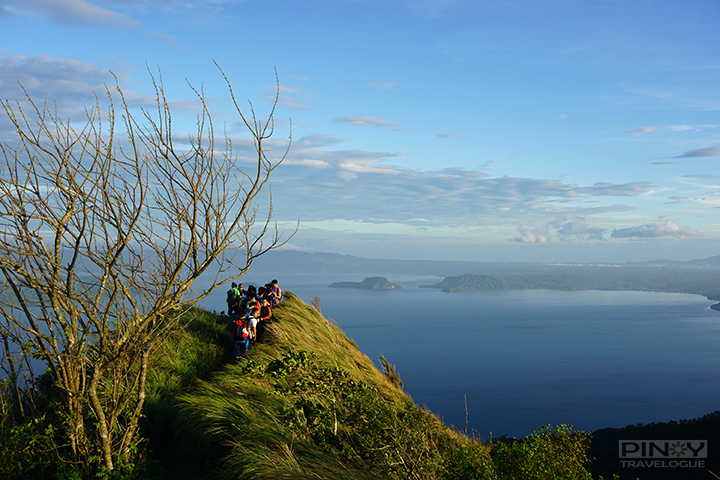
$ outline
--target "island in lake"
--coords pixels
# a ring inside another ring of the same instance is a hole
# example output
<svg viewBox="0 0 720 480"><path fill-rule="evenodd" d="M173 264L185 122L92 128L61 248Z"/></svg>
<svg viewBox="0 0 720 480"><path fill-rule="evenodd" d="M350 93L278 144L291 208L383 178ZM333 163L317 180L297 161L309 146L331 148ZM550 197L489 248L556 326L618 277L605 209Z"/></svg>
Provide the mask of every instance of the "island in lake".
<svg viewBox="0 0 720 480"><path fill-rule="evenodd" d="M401 286L388 281L388 279L384 277L369 277L360 282L335 282L329 285L329 288L353 288L367 290L390 290L403 288Z"/></svg>

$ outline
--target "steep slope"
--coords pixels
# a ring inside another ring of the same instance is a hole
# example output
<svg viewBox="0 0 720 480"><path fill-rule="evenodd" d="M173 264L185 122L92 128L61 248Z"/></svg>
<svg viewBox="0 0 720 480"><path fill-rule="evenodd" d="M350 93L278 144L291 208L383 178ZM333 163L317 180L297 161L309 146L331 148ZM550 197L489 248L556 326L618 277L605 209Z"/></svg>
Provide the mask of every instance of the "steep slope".
<svg viewBox="0 0 720 480"><path fill-rule="evenodd" d="M200 382L193 391L182 396L180 418L182 444L196 446L193 450L199 461L212 459L219 478L307 478L348 479L437 478L451 466L445 458L464 446L477 450L476 460L478 477L492 476L488 448L446 428L433 414L420 408L372 364L337 327L326 320L313 308L289 294L289 299L274 311L277 321L270 325L264 341L252 347L245 360L229 366L208 381Z"/></svg>
<svg viewBox="0 0 720 480"><path fill-rule="evenodd" d="M447 428L434 414L418 406L403 392L396 371L385 359L381 359L382 373L337 326L288 292L286 301L274 311L276 321L270 325L263 339L238 364L226 364L208 376L197 361L215 356L218 347L224 348L229 359L228 330L222 319L205 313L167 342L152 379L153 408L148 408L147 433L153 458L161 461L163 473L152 477L182 480L252 479L433 480L508 480L517 478L590 480L586 466L589 437L566 426L546 427L525 439L491 444ZM195 345L185 341L192 330L202 334ZM194 370L203 376L190 384L186 381Z"/></svg>

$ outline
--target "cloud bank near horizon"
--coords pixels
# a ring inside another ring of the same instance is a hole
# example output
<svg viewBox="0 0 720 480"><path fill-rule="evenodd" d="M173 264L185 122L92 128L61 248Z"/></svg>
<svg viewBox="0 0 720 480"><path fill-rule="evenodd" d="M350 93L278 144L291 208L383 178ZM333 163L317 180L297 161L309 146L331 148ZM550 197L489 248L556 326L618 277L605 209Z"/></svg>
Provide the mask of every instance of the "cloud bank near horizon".
<svg viewBox="0 0 720 480"><path fill-rule="evenodd" d="M568 252L582 246L590 251L630 251L630 246L693 245L720 242L718 166L715 160L720 153L716 57L717 32L711 30L708 4L690 10L670 5L656 16L646 17L649 0L617 7L600 4L582 7L555 0L539 5L529 0L513 5L462 0L415 9L406 2L343 0L343 8L313 9L288 0L269 3L240 0L27 0L9 0L0 7L0 22L7 39L0 49L0 88L7 99L25 104L18 80L34 98L57 102L58 112L82 124L83 108L114 88L116 74L132 107L154 103L146 68L161 68L173 114L173 139L179 147L196 131L198 103L184 79L206 92L219 147L226 133L243 162L250 166L256 153L245 127L233 113L227 90L213 64L215 59L229 76L241 109L249 96L260 122L275 100L275 71L280 82L273 137L263 141L269 156L283 153L291 135L292 147L284 165L272 174L273 215L282 226L302 221L297 248L334 244L330 251L362 252L380 248L401 253L445 250L454 255L484 255L489 245L515 253ZM10 125L0 117L0 138L12 136ZM354 32L384 32L357 40ZM676 33L671 40L661 33L672 25ZM698 25L691 35L682 25ZM301 37L304 48L293 48Z"/></svg>

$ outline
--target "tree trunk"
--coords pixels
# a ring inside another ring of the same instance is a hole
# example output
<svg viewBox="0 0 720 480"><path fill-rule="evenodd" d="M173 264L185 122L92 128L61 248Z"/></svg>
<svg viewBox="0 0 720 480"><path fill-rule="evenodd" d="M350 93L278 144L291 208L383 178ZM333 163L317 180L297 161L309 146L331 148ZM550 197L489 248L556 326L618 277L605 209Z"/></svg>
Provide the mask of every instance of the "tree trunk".
<svg viewBox="0 0 720 480"><path fill-rule="evenodd" d="M98 394L98 389L102 374L97 364L93 370L93 376L88 391L90 397L92 409L97 418L98 424L98 432L100 436L100 443L103 463L108 470L112 471L114 467L112 456L112 438L108 428L106 416Z"/></svg>

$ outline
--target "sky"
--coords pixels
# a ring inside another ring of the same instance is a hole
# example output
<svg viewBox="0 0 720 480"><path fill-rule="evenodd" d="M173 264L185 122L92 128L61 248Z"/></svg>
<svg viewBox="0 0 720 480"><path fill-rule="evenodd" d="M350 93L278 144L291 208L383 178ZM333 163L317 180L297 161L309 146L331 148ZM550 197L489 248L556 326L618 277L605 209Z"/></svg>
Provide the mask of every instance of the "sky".
<svg viewBox="0 0 720 480"><path fill-rule="evenodd" d="M54 101L62 115L76 116L116 79L130 101L147 106L154 100L150 74L160 72L174 115L175 135L191 134L198 109L190 84L203 89L218 130L224 129L242 154L252 143L233 111L218 64L227 76L242 107L249 111L248 99L259 118L269 113L279 81L279 97L270 154L281 153L291 134L290 154L272 176L273 216L282 231L291 232L299 220L299 230L284 248L377 258L486 261L617 262L664 259L685 260L720 255L720 4L715 0L543 0L87 0L0 0L0 98L23 100L21 84L32 98ZM13 138L6 119L0 119L0 139Z"/></svg>

